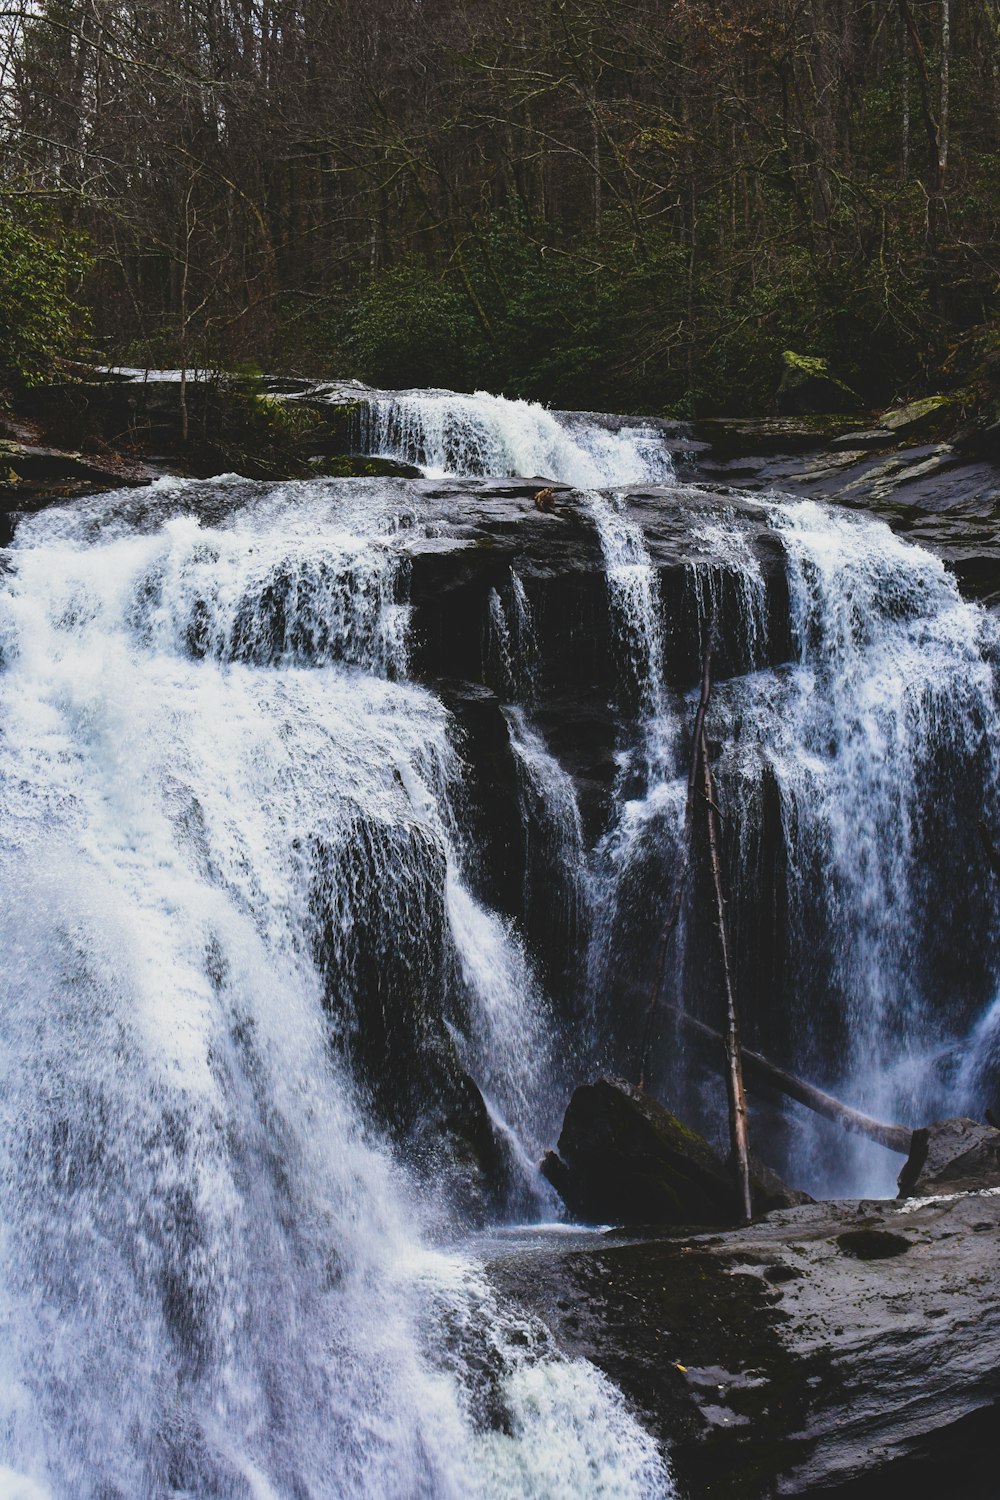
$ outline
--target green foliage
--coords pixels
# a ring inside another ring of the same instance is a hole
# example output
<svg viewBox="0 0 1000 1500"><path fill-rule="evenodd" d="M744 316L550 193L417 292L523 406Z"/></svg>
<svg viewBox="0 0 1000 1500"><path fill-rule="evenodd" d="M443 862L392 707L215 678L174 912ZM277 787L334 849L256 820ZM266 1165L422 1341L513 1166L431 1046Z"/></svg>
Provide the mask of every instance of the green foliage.
<svg viewBox="0 0 1000 1500"><path fill-rule="evenodd" d="M86 325L86 316L75 299L75 289L88 264L80 237L66 233L56 221L30 209L16 212L8 206L0 206L0 371L17 385L33 385L45 377L57 357L78 354Z"/></svg>
<svg viewBox="0 0 1000 1500"><path fill-rule="evenodd" d="M341 339L342 347L362 377L376 384L411 386L438 384L463 388L483 362L484 334L466 297L449 281L418 262L408 261L371 280L345 317Z"/></svg>

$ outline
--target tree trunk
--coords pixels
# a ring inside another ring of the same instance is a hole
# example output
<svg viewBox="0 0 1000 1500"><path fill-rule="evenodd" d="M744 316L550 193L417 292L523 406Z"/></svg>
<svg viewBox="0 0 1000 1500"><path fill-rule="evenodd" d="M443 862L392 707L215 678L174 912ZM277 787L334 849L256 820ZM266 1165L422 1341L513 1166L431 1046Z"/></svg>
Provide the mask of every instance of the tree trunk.
<svg viewBox="0 0 1000 1500"><path fill-rule="evenodd" d="M719 827L703 716L700 733L700 758L702 793L705 801L707 834L715 902L715 918L722 973L726 1020L724 1039L726 1060L726 1076L732 1156L737 1179L739 1201L746 1223L752 1219L747 1105L743 1076L738 1017L733 986L719 848ZM704 677L709 671L710 648L706 646Z"/></svg>
<svg viewBox="0 0 1000 1500"><path fill-rule="evenodd" d="M844 1104L834 1096L780 1068L751 1049L742 1048L742 1060L748 1081L781 1093L853 1133L860 1134L892 1151L905 1155L909 1154L912 1129L902 1125L880 1121ZM682 1027L710 1047L714 1056L723 1038L716 1030L677 1007L665 1004L666 1009Z"/></svg>

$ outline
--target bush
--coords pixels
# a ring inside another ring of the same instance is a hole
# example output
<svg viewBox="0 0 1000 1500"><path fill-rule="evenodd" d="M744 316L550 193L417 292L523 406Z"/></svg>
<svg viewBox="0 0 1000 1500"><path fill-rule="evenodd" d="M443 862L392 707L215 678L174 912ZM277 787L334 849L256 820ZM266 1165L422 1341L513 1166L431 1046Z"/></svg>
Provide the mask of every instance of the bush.
<svg viewBox="0 0 1000 1500"><path fill-rule="evenodd" d="M59 224L35 211L17 213L8 206L0 207L0 370L10 383L27 387L46 377L57 357L78 354L87 324L86 315L75 299L75 288L89 263L80 238L66 233Z"/></svg>

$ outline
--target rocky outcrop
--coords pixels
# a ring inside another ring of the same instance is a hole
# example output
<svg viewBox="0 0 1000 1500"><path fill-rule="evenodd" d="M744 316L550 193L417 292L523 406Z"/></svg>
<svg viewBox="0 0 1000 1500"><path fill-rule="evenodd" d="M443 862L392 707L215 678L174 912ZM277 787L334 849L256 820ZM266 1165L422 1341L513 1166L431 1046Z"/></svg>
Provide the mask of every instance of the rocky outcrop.
<svg viewBox="0 0 1000 1500"><path fill-rule="evenodd" d="M914 1131L910 1154L899 1174L900 1198L921 1197L1000 1187L1000 1130L966 1118L958 1118L938 1122Z"/></svg>
<svg viewBox="0 0 1000 1500"><path fill-rule="evenodd" d="M575 1090L566 1113L557 1151L546 1154L541 1169L575 1216L586 1222L644 1226L731 1225L739 1220L735 1175L707 1142L651 1097L619 1080L603 1078ZM754 1174L752 1188L755 1215L811 1199L785 1187L776 1174L765 1169Z"/></svg>
<svg viewBox="0 0 1000 1500"><path fill-rule="evenodd" d="M154 475L141 461L112 453L90 454L9 438L0 440L0 546L9 541L17 515L42 508L60 499L67 499L115 488L147 485Z"/></svg>
<svg viewBox="0 0 1000 1500"><path fill-rule="evenodd" d="M443 849L418 825L396 825L360 818L348 835L334 844L315 839L300 852L314 872L311 897L315 957L327 980L325 1003L331 1022L331 1043L349 1062L350 1070L376 1118L422 1173L447 1182L453 1200L473 1222L504 1207L516 1192L515 1171L506 1142L496 1132L477 1084L462 1066L448 1022L460 1022L461 989L445 937L444 895L445 857Z"/></svg>
<svg viewBox="0 0 1000 1500"><path fill-rule="evenodd" d="M625 1239L609 1235L497 1249L489 1269L495 1285L544 1319L567 1354L589 1358L619 1384L668 1451L679 1495L718 1500L772 1500L779 1496L822 1496L837 1500L876 1500L892 1494L927 1500L944 1492L970 1500L991 1500L996 1493L995 1428L1000 1400L1000 1260L994 1252L1000 1229L1000 1195L974 1194L941 1203L824 1203L779 1211L749 1228L693 1237Z"/></svg>

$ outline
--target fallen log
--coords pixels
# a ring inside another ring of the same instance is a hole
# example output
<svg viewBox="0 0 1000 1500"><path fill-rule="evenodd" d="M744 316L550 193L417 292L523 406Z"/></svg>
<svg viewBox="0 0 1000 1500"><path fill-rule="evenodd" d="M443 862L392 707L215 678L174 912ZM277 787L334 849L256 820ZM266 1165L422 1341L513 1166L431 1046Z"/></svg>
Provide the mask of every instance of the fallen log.
<svg viewBox="0 0 1000 1500"><path fill-rule="evenodd" d="M816 1113L837 1123L850 1132L862 1135L889 1149L905 1156L909 1155L913 1131L905 1126L880 1121L844 1104L834 1096L774 1065L761 1055L743 1046L742 1051L743 1068L748 1083L767 1086L795 1100ZM711 1027L675 1006L664 1003L662 1008L688 1031L716 1050L723 1042L722 1036Z"/></svg>

